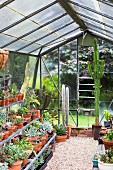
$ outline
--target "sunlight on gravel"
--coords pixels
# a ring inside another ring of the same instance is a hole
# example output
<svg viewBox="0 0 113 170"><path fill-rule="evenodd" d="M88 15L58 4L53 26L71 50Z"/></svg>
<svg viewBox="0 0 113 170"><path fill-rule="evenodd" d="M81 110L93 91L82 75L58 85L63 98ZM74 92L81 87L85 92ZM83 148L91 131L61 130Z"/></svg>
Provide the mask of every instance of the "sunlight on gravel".
<svg viewBox="0 0 113 170"><path fill-rule="evenodd" d="M95 152L97 148L98 142L89 137L71 137L69 140L68 138L66 142L56 144L56 150L53 155L52 159L48 162L47 168L44 170L92 170L92 154L95 153Z"/></svg>

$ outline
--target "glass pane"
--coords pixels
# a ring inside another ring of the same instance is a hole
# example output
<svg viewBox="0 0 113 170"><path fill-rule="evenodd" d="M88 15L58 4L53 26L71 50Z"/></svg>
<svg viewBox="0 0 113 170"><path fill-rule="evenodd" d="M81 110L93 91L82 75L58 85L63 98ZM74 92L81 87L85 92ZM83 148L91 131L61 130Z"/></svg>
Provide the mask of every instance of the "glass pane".
<svg viewBox="0 0 113 170"><path fill-rule="evenodd" d="M64 9L62 8L57 4L54 5L48 8L43 11L32 17L30 18L36 22L40 23L38 24L43 24L55 18L56 17L60 16L61 15L66 11L62 10Z"/></svg>
<svg viewBox="0 0 113 170"><path fill-rule="evenodd" d="M28 44L27 43L26 41L19 40L17 41L12 44L7 46L7 48L11 50L11 51L15 51L24 46Z"/></svg>
<svg viewBox="0 0 113 170"><path fill-rule="evenodd" d="M45 44L57 38L58 36L54 34L49 35L48 37L41 39L43 40L38 41L38 43L43 44Z"/></svg>
<svg viewBox="0 0 113 170"><path fill-rule="evenodd" d="M15 38L2 34L0 34L0 45L1 47L8 43L9 42L13 41L14 39L15 41Z"/></svg>
<svg viewBox="0 0 113 170"><path fill-rule="evenodd" d="M65 36L63 37L67 39L74 37L75 36L76 36L82 32L79 28L78 30L76 30L70 33Z"/></svg>
<svg viewBox="0 0 113 170"><path fill-rule="evenodd" d="M30 31L31 31L36 28L38 27L38 25L28 20L24 21L17 25L13 27L6 31L5 32L5 33L18 37L23 35L29 32Z"/></svg>
<svg viewBox="0 0 113 170"><path fill-rule="evenodd" d="M27 40L33 41L42 37L50 32L49 30L42 28L43 29L38 29L40 30L36 31L29 35L25 37Z"/></svg>
<svg viewBox="0 0 113 170"><path fill-rule="evenodd" d="M51 3L52 2L54 2L54 0L49 0L45 1L39 0L28 0L30 1L22 0L17 0L12 3L8 5L10 7L25 15L27 15L45 6Z"/></svg>
<svg viewBox="0 0 113 170"><path fill-rule="evenodd" d="M72 23L74 24L71 24L68 26L58 31L57 32L57 33L62 34L64 34L74 29L75 28L79 27L76 23Z"/></svg>
<svg viewBox="0 0 113 170"><path fill-rule="evenodd" d="M14 23L23 17L20 15L19 15L13 11L7 8L8 7L3 7L5 8L0 9L0 28L1 30L6 27Z"/></svg>
<svg viewBox="0 0 113 170"><path fill-rule="evenodd" d="M52 29L50 30L54 30L63 26L66 24L67 24L73 21L71 18L72 17L66 16L65 16L61 18L48 25L47 28Z"/></svg>
<svg viewBox="0 0 113 170"><path fill-rule="evenodd" d="M29 53L31 51L32 51L37 48L40 47L38 44L33 44L29 46L19 51L19 52L26 51Z"/></svg>
<svg viewBox="0 0 113 170"><path fill-rule="evenodd" d="M39 49L35 51L30 53L30 54L35 55L37 55L39 53L40 49Z"/></svg>
<svg viewBox="0 0 113 170"><path fill-rule="evenodd" d="M7 1L8 0L0 0L0 5Z"/></svg>

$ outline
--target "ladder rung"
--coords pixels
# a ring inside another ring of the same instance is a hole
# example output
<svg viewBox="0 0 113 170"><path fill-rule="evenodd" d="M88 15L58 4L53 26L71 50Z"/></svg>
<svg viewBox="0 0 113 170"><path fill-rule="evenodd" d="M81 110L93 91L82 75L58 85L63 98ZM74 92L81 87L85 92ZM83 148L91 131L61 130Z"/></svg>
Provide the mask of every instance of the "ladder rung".
<svg viewBox="0 0 113 170"><path fill-rule="evenodd" d="M95 109L83 108L79 108L79 110L86 111L95 111Z"/></svg>
<svg viewBox="0 0 113 170"><path fill-rule="evenodd" d="M79 79L94 79L91 77L79 77Z"/></svg>
<svg viewBox="0 0 113 170"><path fill-rule="evenodd" d="M91 85L91 86L95 84L78 84L81 85Z"/></svg>
<svg viewBox="0 0 113 170"><path fill-rule="evenodd" d="M83 96L79 96L79 98L90 98L94 99L95 97Z"/></svg>
<svg viewBox="0 0 113 170"><path fill-rule="evenodd" d="M84 91L94 92L94 90L78 90L81 91L86 92Z"/></svg>

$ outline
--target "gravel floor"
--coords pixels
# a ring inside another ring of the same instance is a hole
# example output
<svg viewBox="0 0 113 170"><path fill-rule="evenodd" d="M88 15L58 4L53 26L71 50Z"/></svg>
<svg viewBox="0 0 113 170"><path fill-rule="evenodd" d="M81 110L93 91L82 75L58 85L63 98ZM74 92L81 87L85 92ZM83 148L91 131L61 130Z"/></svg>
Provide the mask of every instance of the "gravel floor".
<svg viewBox="0 0 113 170"><path fill-rule="evenodd" d="M96 151L98 143L91 138L87 137L72 137L65 142L56 144L56 150L53 155L52 159L48 162L47 168L44 170L92 170L92 154Z"/></svg>

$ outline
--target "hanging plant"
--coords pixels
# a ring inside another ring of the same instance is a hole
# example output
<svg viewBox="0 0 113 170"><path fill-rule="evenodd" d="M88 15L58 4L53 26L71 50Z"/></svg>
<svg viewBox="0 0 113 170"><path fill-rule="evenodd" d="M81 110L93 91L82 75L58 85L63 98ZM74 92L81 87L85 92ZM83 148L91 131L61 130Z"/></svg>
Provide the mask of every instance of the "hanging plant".
<svg viewBox="0 0 113 170"><path fill-rule="evenodd" d="M3 69L8 59L8 56L9 52L2 49L0 49L0 69Z"/></svg>

